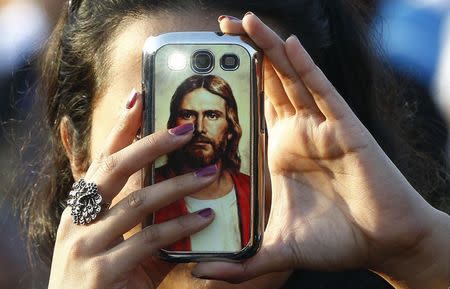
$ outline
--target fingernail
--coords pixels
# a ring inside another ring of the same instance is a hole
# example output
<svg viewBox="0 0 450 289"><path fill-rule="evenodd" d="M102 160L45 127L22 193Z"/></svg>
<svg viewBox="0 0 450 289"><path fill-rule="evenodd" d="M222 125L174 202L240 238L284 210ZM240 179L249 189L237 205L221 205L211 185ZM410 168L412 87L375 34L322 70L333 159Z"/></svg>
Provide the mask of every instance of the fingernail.
<svg viewBox="0 0 450 289"><path fill-rule="evenodd" d="M133 88L131 92L127 101L126 107L127 109L131 109L135 104L137 99L138 93L136 90L136 89Z"/></svg>
<svg viewBox="0 0 450 289"><path fill-rule="evenodd" d="M253 15L254 15L254 13L250 11L249 11L247 12L246 12L244 16Z"/></svg>
<svg viewBox="0 0 450 289"><path fill-rule="evenodd" d="M202 279L202 280L206 279L205 276L199 275L197 273L193 272L191 272L191 275L195 278Z"/></svg>
<svg viewBox="0 0 450 289"><path fill-rule="evenodd" d="M205 167L195 172L195 176L198 177L206 177L214 175L217 173L217 166L215 165L210 165L212 166Z"/></svg>
<svg viewBox="0 0 450 289"><path fill-rule="evenodd" d="M233 16L227 15L222 15L218 17L218 22L220 23L222 20L227 19L231 20L232 21L240 21L240 19Z"/></svg>
<svg viewBox="0 0 450 289"><path fill-rule="evenodd" d="M212 277L207 277L209 276L202 275L193 271L192 270L191 275L195 278L205 280L219 280L221 279L217 279Z"/></svg>
<svg viewBox="0 0 450 289"><path fill-rule="evenodd" d="M184 135L188 133L193 131L194 129L194 124L192 123L188 123L176 127L169 130L169 133L173 135L178 136Z"/></svg>
<svg viewBox="0 0 450 289"><path fill-rule="evenodd" d="M298 37L294 34L292 34L288 37L291 38L292 38L298 41L299 41Z"/></svg>
<svg viewBox="0 0 450 289"><path fill-rule="evenodd" d="M213 212L214 211L210 208L206 208L206 209L201 210L197 212L197 214L204 218L208 218L212 216Z"/></svg>

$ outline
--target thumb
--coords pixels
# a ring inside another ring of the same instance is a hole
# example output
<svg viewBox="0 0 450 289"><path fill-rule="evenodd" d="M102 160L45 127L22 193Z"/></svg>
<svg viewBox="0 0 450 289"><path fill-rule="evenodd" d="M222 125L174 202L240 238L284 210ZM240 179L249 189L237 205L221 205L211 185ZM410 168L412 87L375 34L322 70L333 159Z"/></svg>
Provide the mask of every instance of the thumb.
<svg viewBox="0 0 450 289"><path fill-rule="evenodd" d="M268 247L263 246L259 252L253 257L240 263L218 262L206 262L197 264L191 272L194 277L202 279L220 280L232 283L240 283L267 273L283 271L290 269L289 262L283 258L283 254L276 253Z"/></svg>

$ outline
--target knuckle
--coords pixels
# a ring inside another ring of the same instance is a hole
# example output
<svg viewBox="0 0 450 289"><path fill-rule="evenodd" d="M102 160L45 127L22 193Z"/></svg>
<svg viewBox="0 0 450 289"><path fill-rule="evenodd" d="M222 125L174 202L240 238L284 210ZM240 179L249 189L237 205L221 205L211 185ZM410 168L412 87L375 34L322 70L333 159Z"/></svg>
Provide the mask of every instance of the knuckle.
<svg viewBox="0 0 450 289"><path fill-rule="evenodd" d="M142 205L142 204L144 201L144 197L142 193L139 192L141 191L133 191L128 197L127 203L130 208L135 209Z"/></svg>
<svg viewBox="0 0 450 289"><path fill-rule="evenodd" d="M283 76L282 77L284 84L285 82L285 86L289 87L294 86L298 83L299 79L297 76L289 73L285 73L281 75Z"/></svg>
<svg viewBox="0 0 450 289"><path fill-rule="evenodd" d="M262 45L261 44L261 49L263 49L267 54L271 54L269 53L272 52L279 50L284 49L283 45L282 44L279 40L280 39L274 39L270 38L267 42Z"/></svg>
<svg viewBox="0 0 450 289"><path fill-rule="evenodd" d="M110 173L114 171L118 166L118 158L114 155L110 155L102 160L101 163L102 161L101 167L103 172L106 173Z"/></svg>
<svg viewBox="0 0 450 289"><path fill-rule="evenodd" d="M86 264L89 271L89 284L92 284L93 289L94 288L102 288L102 284L104 284L106 279L108 279L108 272L110 272L110 270L108 270L109 264L109 262L106 257L100 256L96 256L98 257L92 258Z"/></svg>
<svg viewBox="0 0 450 289"><path fill-rule="evenodd" d="M327 98L331 98L336 96L338 94L336 89L332 85L328 83L324 83L324 84L321 88L321 92L323 96L323 97Z"/></svg>
<svg viewBox="0 0 450 289"><path fill-rule="evenodd" d="M194 177L194 174L192 174L187 177L183 176L178 176L164 181L164 183L158 183L154 185L155 186L150 188L155 190L156 191L163 191L165 192L167 196L171 195L175 192L180 193L182 193L190 189L193 185L198 184L199 181L197 177ZM194 179L192 182L190 178Z"/></svg>
<svg viewBox="0 0 450 289"><path fill-rule="evenodd" d="M109 264L109 262L107 258L103 256L97 256L95 257L90 259L90 265L89 267L94 269L94 270L98 272L97 274L102 274L99 272L107 271L106 269L108 268Z"/></svg>
<svg viewBox="0 0 450 289"><path fill-rule="evenodd" d="M189 217L182 217L175 219L174 226L175 224L175 230L178 232L183 236L188 234L193 229L192 227L193 225Z"/></svg>
<svg viewBox="0 0 450 289"><path fill-rule="evenodd" d="M241 269L242 274L239 276L236 277L239 278L239 277L242 278L238 280L243 280L243 278L242 277L247 275L250 274L250 270L249 263L247 262L243 262L241 266L242 271Z"/></svg>
<svg viewBox="0 0 450 289"><path fill-rule="evenodd" d="M105 151L100 152L98 155L97 155L95 159L99 162L103 161L102 160L106 159L108 155L107 155Z"/></svg>
<svg viewBox="0 0 450 289"><path fill-rule="evenodd" d="M161 236L160 230L159 230L158 226L153 226L143 230L142 233L143 241L146 243L150 243L148 244L154 243L160 240Z"/></svg>
<svg viewBox="0 0 450 289"><path fill-rule="evenodd" d="M88 241L87 239L83 237L79 237L72 241L72 242L69 249L68 250L68 255L72 258L76 259L79 258L84 255L87 250L88 245Z"/></svg>
<svg viewBox="0 0 450 289"><path fill-rule="evenodd" d="M171 186L172 191L176 191L182 193L189 192L193 193L201 187L202 187L206 186L202 184L199 180L199 179L195 173L193 173L185 177L181 177L173 178L173 182L172 187Z"/></svg>
<svg viewBox="0 0 450 289"><path fill-rule="evenodd" d="M146 144L155 154L158 154L170 147L171 147L177 142L177 138L169 137L167 137L164 133L160 132L149 135L145 138Z"/></svg>
<svg viewBox="0 0 450 289"><path fill-rule="evenodd" d="M150 147L153 147L157 145L158 144L158 140L159 138L154 134L152 134L148 136L145 139L146 145Z"/></svg>
<svg viewBox="0 0 450 289"><path fill-rule="evenodd" d="M105 151L102 151L94 156L93 161L90 168L91 170L91 167L98 167L99 165L103 163L103 162L107 157L108 156Z"/></svg>
<svg viewBox="0 0 450 289"><path fill-rule="evenodd" d="M308 77L315 71L317 67L314 63L315 62L310 61L306 61L299 67L298 68L298 72L301 77Z"/></svg>
<svg viewBox="0 0 450 289"><path fill-rule="evenodd" d="M239 284L251 279L251 270L249 267L249 263L247 262L243 262L242 264L238 265L239 267L238 266L239 269L232 274L226 281L232 284Z"/></svg>

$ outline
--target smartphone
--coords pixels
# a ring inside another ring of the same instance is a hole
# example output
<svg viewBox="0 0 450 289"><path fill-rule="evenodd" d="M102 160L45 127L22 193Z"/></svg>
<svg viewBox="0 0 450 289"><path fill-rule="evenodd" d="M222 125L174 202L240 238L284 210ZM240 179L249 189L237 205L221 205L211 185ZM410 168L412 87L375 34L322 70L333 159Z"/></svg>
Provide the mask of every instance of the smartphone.
<svg viewBox="0 0 450 289"><path fill-rule="evenodd" d="M159 130L168 129L187 123L193 123L195 129L193 139L182 148L156 160L154 164L144 174L144 184L152 184L215 164L220 171L217 183L155 212L152 217L152 224L161 223L188 213L207 208L214 208L215 219L207 228L160 251L160 257L168 261L181 262L220 260L238 261L252 256L257 252L262 240L264 216L264 157L265 153L262 63L263 57L259 49L246 38L213 32L173 32L148 38L143 49L143 88L145 103L143 122L143 134L147 135Z"/></svg>

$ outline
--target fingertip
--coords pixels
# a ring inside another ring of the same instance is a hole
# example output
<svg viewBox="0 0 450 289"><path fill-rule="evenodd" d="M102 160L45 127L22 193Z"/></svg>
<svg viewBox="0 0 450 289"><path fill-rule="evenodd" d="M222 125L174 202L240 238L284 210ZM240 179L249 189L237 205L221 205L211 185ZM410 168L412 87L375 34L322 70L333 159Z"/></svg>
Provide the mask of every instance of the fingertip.
<svg viewBox="0 0 450 289"><path fill-rule="evenodd" d="M260 48L264 49L264 43L262 43L261 39L266 39L267 29L271 30L259 17L251 12L247 12L243 18L242 21L242 26L245 32Z"/></svg>
<svg viewBox="0 0 450 289"><path fill-rule="evenodd" d="M142 98L142 94L134 88L130 91L126 103L123 109L119 112L118 119L117 123L113 126L111 131L108 136L103 152L105 155L109 155L118 151L131 143L135 138L141 126L142 111L143 103Z"/></svg>
<svg viewBox="0 0 450 289"><path fill-rule="evenodd" d="M215 213L213 209L209 208L205 208L205 209L200 210L191 214L193 216L190 216L196 218L193 229L192 234L200 231L204 229L208 226L214 221L215 217Z"/></svg>
<svg viewBox="0 0 450 289"><path fill-rule="evenodd" d="M294 34L292 34L287 38L286 43L293 43L300 44L299 38Z"/></svg>
<svg viewBox="0 0 450 289"><path fill-rule="evenodd" d="M193 133L195 127L193 123L186 123L188 124L183 124L176 127L172 128L168 130L168 133L173 136L182 136L192 134L192 131Z"/></svg>
<svg viewBox="0 0 450 289"><path fill-rule="evenodd" d="M218 18L218 22L220 23L224 20L239 22L242 20L238 18L233 16L227 15L220 15Z"/></svg>
<svg viewBox="0 0 450 289"><path fill-rule="evenodd" d="M212 165L208 166L200 169L193 173L196 178L202 178L216 176L218 171L217 163Z"/></svg>
<svg viewBox="0 0 450 289"><path fill-rule="evenodd" d="M256 16L253 12L249 11L245 13L243 17L243 18L247 17Z"/></svg>
<svg viewBox="0 0 450 289"><path fill-rule="evenodd" d="M308 53L305 49L296 35L291 35L286 41L285 47L285 51L288 58L291 64L297 72L298 74L299 72L298 68L300 63L302 67L303 66L309 63L311 59ZM301 60L300 62L298 61Z"/></svg>
<svg viewBox="0 0 450 289"><path fill-rule="evenodd" d="M242 20L233 16L225 15L221 15L218 19L219 25L222 32L228 34L245 34L245 32L242 26Z"/></svg>
<svg viewBox="0 0 450 289"><path fill-rule="evenodd" d="M132 127L137 126L136 131L141 124L142 111L143 107L142 93L133 88L129 94L126 102L125 107L121 113L120 120L121 123L126 123L125 125L120 123L119 127L128 130Z"/></svg>
<svg viewBox="0 0 450 289"><path fill-rule="evenodd" d="M248 24L262 24L263 22L257 15L250 11L245 13L242 19L242 22Z"/></svg>
<svg viewBox="0 0 450 289"><path fill-rule="evenodd" d="M139 117L142 117L142 111L144 107L144 104L143 95L141 91L137 91L136 103L132 109L133 110L137 111Z"/></svg>
<svg viewBox="0 0 450 289"><path fill-rule="evenodd" d="M260 251L253 257L242 261L238 263L224 262L209 262L199 263L192 269L191 273L193 277L201 279L218 280L224 281L229 283L238 284L265 274L272 272L279 272L292 269L280 254L268 254L267 247L262 247Z"/></svg>
<svg viewBox="0 0 450 289"><path fill-rule="evenodd" d="M136 89L134 88L132 88L131 92L129 94L126 104L126 109L129 110L133 108L136 103L136 102L138 98L138 93Z"/></svg>
<svg viewBox="0 0 450 289"><path fill-rule="evenodd" d="M245 13L242 19L243 27L248 26L248 25L252 19L254 20L256 19L254 18L259 19L254 13L249 11Z"/></svg>
<svg viewBox="0 0 450 289"><path fill-rule="evenodd" d="M143 106L142 93L133 88L130 93L128 97L125 109L125 112L122 113L122 121L126 123L126 125L122 125L123 128L128 131L132 131L136 132L141 125L141 121L142 113Z"/></svg>
<svg viewBox="0 0 450 289"><path fill-rule="evenodd" d="M199 216L204 220L210 220L214 219L215 215L214 210L210 208L205 208L195 213Z"/></svg>

